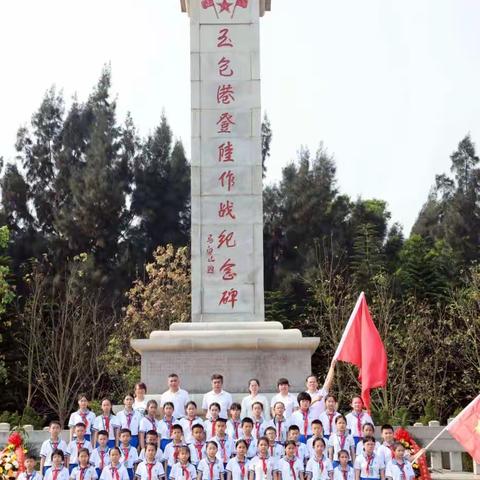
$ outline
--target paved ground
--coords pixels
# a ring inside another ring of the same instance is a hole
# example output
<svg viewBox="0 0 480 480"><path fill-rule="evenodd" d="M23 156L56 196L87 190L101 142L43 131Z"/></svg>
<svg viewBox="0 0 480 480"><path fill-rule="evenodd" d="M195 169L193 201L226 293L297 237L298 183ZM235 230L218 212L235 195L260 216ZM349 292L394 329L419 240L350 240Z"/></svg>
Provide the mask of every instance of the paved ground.
<svg viewBox="0 0 480 480"><path fill-rule="evenodd" d="M459 472L451 472L447 470L441 471L432 471L431 474L433 480L480 480L480 475L474 475L473 473Z"/></svg>

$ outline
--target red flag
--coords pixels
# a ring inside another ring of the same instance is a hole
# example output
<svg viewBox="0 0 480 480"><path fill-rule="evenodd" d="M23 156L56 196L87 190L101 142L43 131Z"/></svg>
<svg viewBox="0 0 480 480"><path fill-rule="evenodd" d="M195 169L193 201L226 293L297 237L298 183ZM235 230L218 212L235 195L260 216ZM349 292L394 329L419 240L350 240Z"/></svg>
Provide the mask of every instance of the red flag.
<svg viewBox="0 0 480 480"><path fill-rule="evenodd" d="M363 291L359 297L341 339L334 356L334 360L339 360L351 363L355 365L359 368L359 377L362 387L362 399L367 409L370 410L370 389L386 385L387 377L387 358L385 348L378 331L370 315Z"/></svg>
<svg viewBox="0 0 480 480"><path fill-rule="evenodd" d="M471 456L477 464L480 464L480 394L448 425L447 429L452 436L460 443Z"/></svg>
<svg viewBox="0 0 480 480"><path fill-rule="evenodd" d="M214 0L202 0L201 4L204 10L205 9L215 6L214 5Z"/></svg>
<svg viewBox="0 0 480 480"><path fill-rule="evenodd" d="M236 7L247 8L248 6L248 0L236 0L235 8Z"/></svg>

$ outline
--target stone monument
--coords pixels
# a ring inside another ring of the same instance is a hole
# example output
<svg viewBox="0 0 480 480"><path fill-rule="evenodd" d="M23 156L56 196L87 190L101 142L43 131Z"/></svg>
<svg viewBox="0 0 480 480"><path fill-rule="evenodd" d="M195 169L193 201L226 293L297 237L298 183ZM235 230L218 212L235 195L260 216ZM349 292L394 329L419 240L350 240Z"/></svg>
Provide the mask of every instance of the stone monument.
<svg viewBox="0 0 480 480"><path fill-rule="evenodd" d="M232 392L245 392L248 379L254 376L260 380L263 391L275 391L278 377L288 377L294 391L303 389L305 377L311 372L311 356L320 341L315 338L303 338L299 329L284 330L280 322L264 322L263 259L263 234L259 20L270 8L270 0L181 0L181 7L190 17L191 99L192 138L191 165L192 224L191 229L192 280L192 322L172 324L169 331L153 331L148 339L131 340L131 344L142 356L141 377L148 384L150 393L163 391L167 374L176 371L182 378L182 385L192 393L203 393L208 387L212 372L222 373L225 378L225 389Z"/></svg>

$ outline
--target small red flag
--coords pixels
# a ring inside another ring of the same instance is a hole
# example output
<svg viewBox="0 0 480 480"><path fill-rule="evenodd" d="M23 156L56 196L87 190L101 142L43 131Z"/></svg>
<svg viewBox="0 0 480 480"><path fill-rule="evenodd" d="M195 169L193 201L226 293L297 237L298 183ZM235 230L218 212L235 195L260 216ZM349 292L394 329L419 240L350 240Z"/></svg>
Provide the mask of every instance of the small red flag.
<svg viewBox="0 0 480 480"><path fill-rule="evenodd" d="M477 464L480 464L480 394L448 425L447 429L452 436L460 443L471 456Z"/></svg>
<svg viewBox="0 0 480 480"><path fill-rule="evenodd" d="M236 7L247 8L248 6L248 0L236 0L235 8Z"/></svg>
<svg viewBox="0 0 480 480"><path fill-rule="evenodd" d="M202 0L201 4L204 10L205 9L215 6L214 5L214 0Z"/></svg>
<svg viewBox="0 0 480 480"><path fill-rule="evenodd" d="M362 292L359 297L341 339L333 359L343 361L356 365L359 369L359 377L362 387L362 399L368 411L370 409L370 389L385 386L387 381L387 357L385 349L379 333L370 315L364 293Z"/></svg>

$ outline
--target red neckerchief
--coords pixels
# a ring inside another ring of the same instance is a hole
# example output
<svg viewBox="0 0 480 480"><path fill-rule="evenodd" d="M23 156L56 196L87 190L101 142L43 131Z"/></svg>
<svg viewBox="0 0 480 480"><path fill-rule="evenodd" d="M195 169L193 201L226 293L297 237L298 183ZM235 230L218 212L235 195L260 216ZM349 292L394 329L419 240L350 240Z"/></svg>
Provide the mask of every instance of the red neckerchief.
<svg viewBox="0 0 480 480"><path fill-rule="evenodd" d="M201 460L203 455L202 453L203 445L202 443L195 443L194 445L197 451L198 459Z"/></svg>
<svg viewBox="0 0 480 480"><path fill-rule="evenodd" d="M164 420L168 427L169 433L169 437L170 439L172 435L173 423L173 418L170 420L166 420L164 417Z"/></svg>
<svg viewBox="0 0 480 480"><path fill-rule="evenodd" d="M85 426L87 430L89 423L87 417L89 412L87 411L86 413L79 410L78 412L80 416L82 418L82 422L86 425Z"/></svg>
<svg viewBox="0 0 480 480"><path fill-rule="evenodd" d="M292 474L293 480L296 480L296 475L295 471L294 466L296 459L291 460L287 459L288 463L289 463L291 472Z"/></svg>
<svg viewBox="0 0 480 480"><path fill-rule="evenodd" d="M118 468L113 466L111 466L111 473L112 479L117 480L119 480L120 477L119 476Z"/></svg>
<svg viewBox="0 0 480 480"><path fill-rule="evenodd" d="M129 452L129 448L127 447L122 447L122 449L124 453L125 461L128 462Z"/></svg>
<svg viewBox="0 0 480 480"><path fill-rule="evenodd" d="M60 472L60 468L58 469L53 469L52 473L53 475L53 480L57 480L59 472Z"/></svg>
<svg viewBox="0 0 480 480"><path fill-rule="evenodd" d="M363 412L357 414L355 414L357 418L357 428L358 432L357 432L359 437L362 437L362 425L361 420L363 416Z"/></svg>
<svg viewBox="0 0 480 480"><path fill-rule="evenodd" d="M110 416L103 416L102 419L103 419L104 429L108 432L110 432Z"/></svg>
<svg viewBox="0 0 480 480"><path fill-rule="evenodd" d="M340 448L343 449L344 449L345 444L346 440L346 435L344 432L343 434L337 433L337 434L339 437Z"/></svg>
<svg viewBox="0 0 480 480"><path fill-rule="evenodd" d="M209 480L214 480L214 473L215 459L212 463L208 458L207 461L207 462L209 466L210 478Z"/></svg>
<svg viewBox="0 0 480 480"><path fill-rule="evenodd" d="M236 421L237 420L232 420L233 422L235 433L235 438L238 439L238 430L240 422Z"/></svg>
<svg viewBox="0 0 480 480"><path fill-rule="evenodd" d="M152 419L151 417L147 416L146 418L149 420L152 425L152 431L153 429L156 433L157 429L155 419L155 418Z"/></svg>
<svg viewBox="0 0 480 480"><path fill-rule="evenodd" d="M84 442L85 441L81 442L78 442L77 440L76 444L77 442L77 455L78 457L78 453L81 448L83 448Z"/></svg>
<svg viewBox="0 0 480 480"><path fill-rule="evenodd" d="M262 463L262 468L265 476L266 474L267 476L267 472L268 466L267 468L266 458L262 457L258 457L261 459Z"/></svg>
<svg viewBox="0 0 480 480"><path fill-rule="evenodd" d="M88 467L83 467L85 468L81 468L79 469L80 475L80 480L84 480L86 471Z"/></svg>
<svg viewBox="0 0 480 480"><path fill-rule="evenodd" d="M152 470L155 464L156 463L146 463L147 471L148 480L151 480L152 476Z"/></svg>
<svg viewBox="0 0 480 480"><path fill-rule="evenodd" d="M373 461L375 455L374 454L370 455L367 454L366 457L367 462L366 471L367 476L370 476L370 467Z"/></svg>
<svg viewBox="0 0 480 480"><path fill-rule="evenodd" d="M100 467L103 471L104 466L104 462L105 452L106 454L105 450L99 450L100 456L101 458Z"/></svg>
<svg viewBox="0 0 480 480"><path fill-rule="evenodd" d="M222 451L222 455L224 463L227 463L227 457L225 445L226 444L226 440L225 438L223 439L218 439L220 443Z"/></svg>
<svg viewBox="0 0 480 480"><path fill-rule="evenodd" d="M281 432L282 420L278 420L278 425L275 420L274 418L274 424L276 425L277 431L277 441L281 441Z"/></svg>
<svg viewBox="0 0 480 480"><path fill-rule="evenodd" d="M182 474L183 476L186 480L190 480L190 473L187 466L183 465L181 465L182 470Z"/></svg>
<svg viewBox="0 0 480 480"><path fill-rule="evenodd" d="M332 432L333 420L335 415L335 411L334 413L328 413L327 411L327 415L329 419L329 434L333 433Z"/></svg>
<svg viewBox="0 0 480 480"><path fill-rule="evenodd" d="M216 433L216 420L213 420L212 418L211 423L212 423L211 430L211 436L214 437Z"/></svg>
<svg viewBox="0 0 480 480"><path fill-rule="evenodd" d="M50 443L52 451L57 449L59 444L59 441L54 442L53 443L51 439L50 442Z"/></svg>
<svg viewBox="0 0 480 480"><path fill-rule="evenodd" d="M320 472L321 475L323 473L324 467L323 458L322 458L319 460L318 461L315 457L315 462L316 460L319 466Z"/></svg>
<svg viewBox="0 0 480 480"><path fill-rule="evenodd" d="M183 444L178 445L172 444L172 445L174 449L173 457L174 459L174 463L176 463L178 459L179 449L182 445Z"/></svg>
<svg viewBox="0 0 480 480"><path fill-rule="evenodd" d="M405 480L406 479L405 468L405 463L400 463L396 460L394 460L394 464L396 464L400 470L401 472L401 479Z"/></svg>
<svg viewBox="0 0 480 480"><path fill-rule="evenodd" d="M126 412L127 424L127 428L131 429L130 428L131 422L133 416L133 412L128 412L127 414Z"/></svg>
<svg viewBox="0 0 480 480"><path fill-rule="evenodd" d="M274 446L276 445L269 445L270 451L270 456L274 456Z"/></svg>
<svg viewBox="0 0 480 480"><path fill-rule="evenodd" d="M304 436L307 436L308 428L308 410L305 411L301 410L301 412L303 416L304 426Z"/></svg>
<svg viewBox="0 0 480 480"><path fill-rule="evenodd" d="M237 462L240 467L241 472L241 476L242 480L245 478L245 461L241 462L237 460Z"/></svg>
<svg viewBox="0 0 480 480"><path fill-rule="evenodd" d="M340 469L341 473L342 472L344 480L347 480L348 476L348 464L347 466L347 470L344 470Z"/></svg>
<svg viewBox="0 0 480 480"><path fill-rule="evenodd" d="M260 430L261 422L255 422L255 426L257 441L259 438L260 434Z"/></svg>

